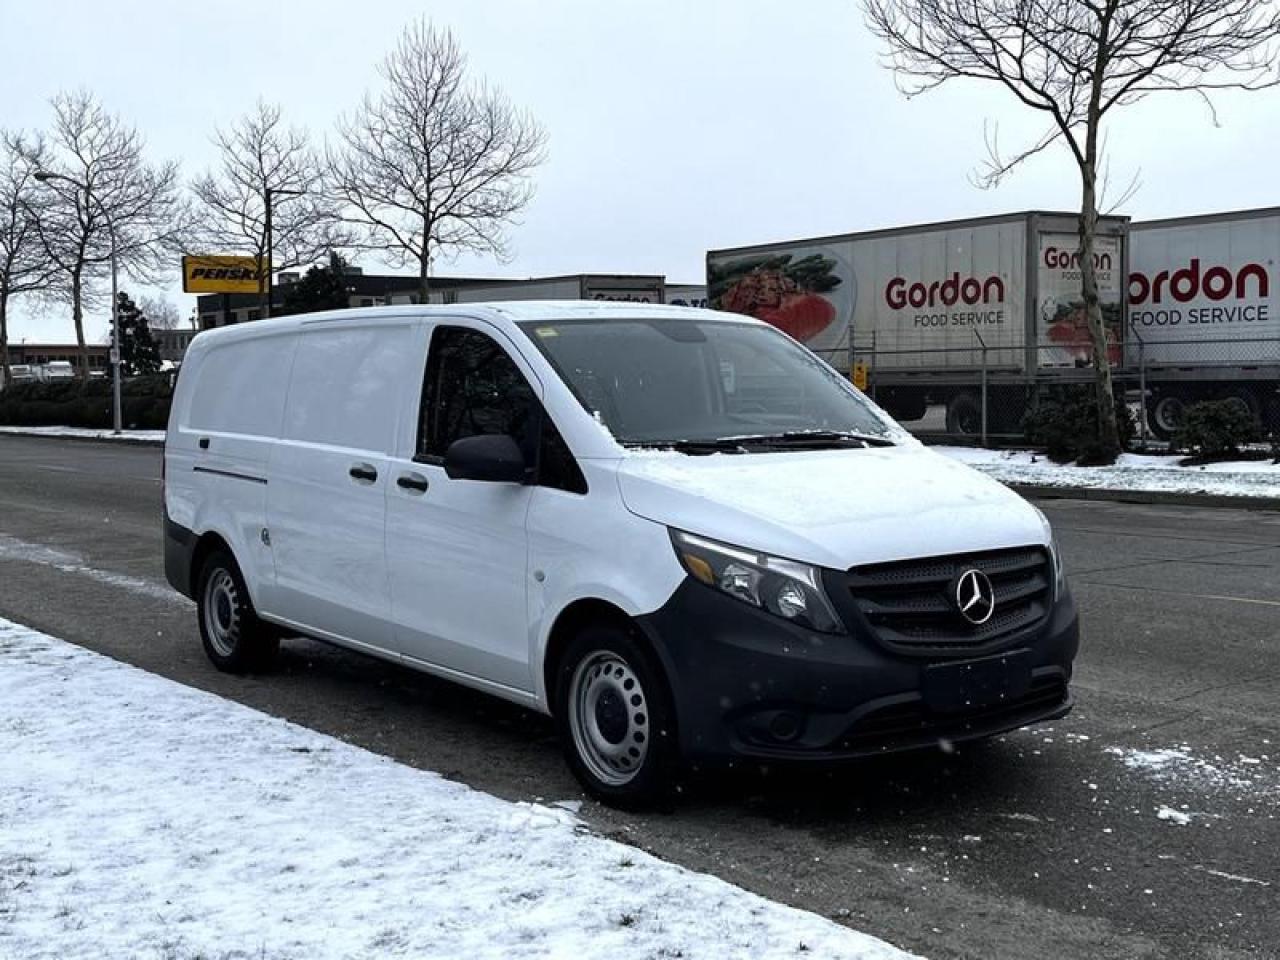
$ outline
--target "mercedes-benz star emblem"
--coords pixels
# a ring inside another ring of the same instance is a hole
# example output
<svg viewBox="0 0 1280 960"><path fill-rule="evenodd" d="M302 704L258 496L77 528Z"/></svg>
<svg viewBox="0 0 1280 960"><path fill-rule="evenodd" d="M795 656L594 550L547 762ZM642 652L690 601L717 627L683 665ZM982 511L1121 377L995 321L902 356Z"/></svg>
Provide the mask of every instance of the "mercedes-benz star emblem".
<svg viewBox="0 0 1280 960"><path fill-rule="evenodd" d="M980 570L970 568L961 573L955 582L954 597L957 608L962 616L969 622L976 626L986 623L993 615L995 608L994 588L988 576Z"/></svg>

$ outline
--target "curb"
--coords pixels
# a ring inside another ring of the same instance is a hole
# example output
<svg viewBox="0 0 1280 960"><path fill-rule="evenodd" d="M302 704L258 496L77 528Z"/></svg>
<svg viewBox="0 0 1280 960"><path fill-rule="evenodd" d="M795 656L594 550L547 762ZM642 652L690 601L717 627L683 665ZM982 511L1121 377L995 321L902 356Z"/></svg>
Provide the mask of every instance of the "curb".
<svg viewBox="0 0 1280 960"><path fill-rule="evenodd" d="M25 439L38 439L96 443L108 445L149 446L162 447L165 440L130 436L126 433L117 438L112 436L90 436L70 434L56 434L3 430L0 434L0 441L5 437L17 437Z"/></svg>
<svg viewBox="0 0 1280 960"><path fill-rule="evenodd" d="M1167 491L1149 491L1125 489L1074 487L1008 483L1007 486L1025 497L1043 500L1058 499L1125 503L1147 505L1162 505L1236 509L1266 512L1280 512L1280 497L1257 497L1204 493L1187 493Z"/></svg>

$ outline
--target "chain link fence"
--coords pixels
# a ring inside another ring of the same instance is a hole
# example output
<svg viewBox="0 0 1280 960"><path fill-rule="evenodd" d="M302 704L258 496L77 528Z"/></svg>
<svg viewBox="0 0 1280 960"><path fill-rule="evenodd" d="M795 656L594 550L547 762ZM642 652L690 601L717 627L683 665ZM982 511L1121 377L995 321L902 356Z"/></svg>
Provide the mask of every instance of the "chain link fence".
<svg viewBox="0 0 1280 960"><path fill-rule="evenodd" d="M851 347L820 353L914 434L930 441L992 445L1025 441L1027 415L1044 400L1067 389L1088 387L1094 383L1093 346L1089 340L1059 340L1022 346L989 346L975 330L971 345L926 348L890 346L871 337L854 339ZM1266 433L1280 432L1280 337L1215 337L1211 327L1202 335L1173 337L1142 334L1134 329L1125 343L1109 343L1107 348L1116 394L1128 406L1140 445L1158 447L1174 436L1187 405L1204 400L1226 400L1250 415Z"/></svg>

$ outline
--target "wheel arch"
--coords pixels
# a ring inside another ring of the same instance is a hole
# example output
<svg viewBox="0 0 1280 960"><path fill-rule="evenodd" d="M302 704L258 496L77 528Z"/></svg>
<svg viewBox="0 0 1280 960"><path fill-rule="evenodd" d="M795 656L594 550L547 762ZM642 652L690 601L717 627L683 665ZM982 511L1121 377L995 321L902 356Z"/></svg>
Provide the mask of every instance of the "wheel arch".
<svg viewBox="0 0 1280 960"><path fill-rule="evenodd" d="M581 597L567 604L557 615L551 627L544 647L540 665L541 699L549 714L554 714L556 675L562 655L572 638L588 625L598 624L611 625L622 629L651 654L670 692L674 695L674 678L670 661L661 645L647 632L635 618L613 602L597 597Z"/></svg>
<svg viewBox="0 0 1280 960"><path fill-rule="evenodd" d="M216 531L207 531L199 536L193 549L190 568L189 596L196 597L198 588L198 582L204 564L208 556L216 550L221 549L225 550L240 567L240 562L229 542Z"/></svg>

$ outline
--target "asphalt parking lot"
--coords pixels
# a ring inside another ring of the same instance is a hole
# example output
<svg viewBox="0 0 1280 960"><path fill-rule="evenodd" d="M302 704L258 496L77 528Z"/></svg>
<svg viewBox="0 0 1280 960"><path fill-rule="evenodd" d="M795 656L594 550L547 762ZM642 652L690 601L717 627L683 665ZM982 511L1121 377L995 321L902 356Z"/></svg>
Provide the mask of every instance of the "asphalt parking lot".
<svg viewBox="0 0 1280 960"><path fill-rule="evenodd" d="M716 775L694 784L674 811L626 815L585 802L581 815L597 830L764 894L827 915L932 958L1255 958L1280 956L1280 543L1280 514L1073 501L1043 503L1055 526L1082 614L1083 645L1075 683L1078 707L1066 720L951 754L927 754L861 764L832 773L758 770ZM191 604L167 589L162 573L159 448L0 436L0 616L511 799L575 800L581 795L560 759L549 722L513 707L385 663L306 641L288 642L278 672L239 679L215 673L200 648Z"/></svg>

